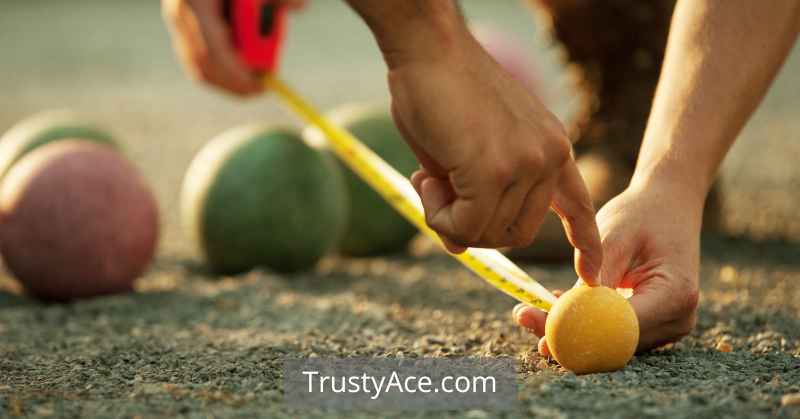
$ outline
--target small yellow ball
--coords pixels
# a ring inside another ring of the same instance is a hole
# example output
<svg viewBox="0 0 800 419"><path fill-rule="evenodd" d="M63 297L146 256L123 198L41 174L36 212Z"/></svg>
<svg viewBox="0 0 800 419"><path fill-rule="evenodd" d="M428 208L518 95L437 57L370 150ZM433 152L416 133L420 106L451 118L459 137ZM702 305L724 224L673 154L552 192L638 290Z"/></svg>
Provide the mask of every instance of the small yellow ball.
<svg viewBox="0 0 800 419"><path fill-rule="evenodd" d="M613 371L623 368L635 353L639 337L639 329L637 317L630 303L613 289L601 286L591 287L582 285L569 290L560 297L549 313L545 329L546 342L552 355L561 366L577 374Z"/></svg>

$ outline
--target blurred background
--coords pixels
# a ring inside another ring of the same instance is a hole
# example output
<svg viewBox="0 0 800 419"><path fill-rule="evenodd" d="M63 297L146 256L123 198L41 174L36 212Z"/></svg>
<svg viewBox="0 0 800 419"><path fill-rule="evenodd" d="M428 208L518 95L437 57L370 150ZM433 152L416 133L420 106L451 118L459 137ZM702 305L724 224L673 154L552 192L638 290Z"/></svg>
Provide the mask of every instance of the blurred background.
<svg viewBox="0 0 800 419"><path fill-rule="evenodd" d="M461 357L512 357L520 362L525 377L520 390L520 417L775 417L799 412L780 405L782 397L796 405L800 391L800 274L800 46L796 46L761 107L722 166L720 232L704 236L700 313L695 332L669 349L639 356L624 371L594 376L567 375L536 353L536 339L509 319L514 302L444 255L327 259L310 272L287 275L259 269L235 276L212 275L205 271L179 221L178 201L183 177L195 154L211 139L230 128L257 121L303 126L270 95L243 101L209 89L185 78L173 54L157 0L0 0L0 134L30 115L52 109L73 109L108 127L149 181L160 205L162 234L156 262L136 284L136 292L66 304L43 304L19 294L21 286L7 274L0 275L0 416L124 417L299 417L283 405L281 364L286 356ZM516 50L535 64L542 98L569 126L595 104L605 115L580 133L630 143L646 116L660 51L669 13L659 8L673 0L609 0L548 2L577 6L589 15L561 21L583 42L606 47L592 50L611 86L599 95L575 79L577 64L567 65L567 50L551 39L547 21L519 0L462 0L468 19L500 30L525 47ZM281 75L323 110L354 102L388 102L384 65L370 33L342 0L313 0L303 13L292 15ZM531 263L523 267L546 287L566 289L576 282L571 263L552 266ZM43 267L59 274L66 268L92 266L75 257ZM426 417L492 417L480 410L464 413L433 412ZM9 240L2 241L7 248L26 250ZM70 234L67 247L81 249Z"/></svg>
<svg viewBox="0 0 800 419"><path fill-rule="evenodd" d="M4 131L21 119L40 110L66 108L79 110L111 128L150 181L160 201L163 220L162 254L188 251L177 217L177 199L182 176L195 152L212 137L230 127L253 121L279 122L300 125L275 99L268 96L242 101L195 84L184 76L172 53L167 31L161 21L159 1L87 0L4 0L0 9L0 131ZM800 117L800 48L796 47L760 110L744 131L722 169L724 200L723 222L726 234L762 240L800 241L800 197ZM384 65L369 31L341 1L316 0L302 13L293 15L282 64L283 77L323 109L350 102L388 101ZM474 21L503 28L528 46L539 72L545 100L565 121L576 110L575 97L562 68L561 53L527 7L517 0L492 1L468 0L462 2L467 16Z"/></svg>

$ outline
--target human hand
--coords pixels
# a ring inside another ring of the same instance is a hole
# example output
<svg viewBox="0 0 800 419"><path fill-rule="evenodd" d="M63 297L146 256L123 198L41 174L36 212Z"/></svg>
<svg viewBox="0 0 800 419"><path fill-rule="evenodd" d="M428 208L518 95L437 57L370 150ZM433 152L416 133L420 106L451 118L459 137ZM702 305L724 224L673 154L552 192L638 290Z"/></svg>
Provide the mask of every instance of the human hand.
<svg viewBox="0 0 800 419"><path fill-rule="evenodd" d="M576 247L576 269L582 278L594 284L602 261L602 252L592 204L585 186L571 155L571 145L559 121L542 103L496 64L468 33L460 42L436 58L404 62L397 57L387 58L390 65L389 81L394 119L423 167L411 177L412 183L421 197L429 226L438 233L450 251L460 253L468 246L483 247L529 246L550 206L562 217L571 244Z"/></svg>
<svg viewBox="0 0 800 419"><path fill-rule="evenodd" d="M249 70L239 58L231 38L230 24L224 19L223 0L162 0L162 15L170 31L175 51L185 70L192 78L241 96L251 95L262 91L262 86L258 76ZM306 0L280 0L280 2L290 8L297 9L305 6Z"/></svg>
<svg viewBox="0 0 800 419"><path fill-rule="evenodd" d="M637 315L640 327L639 351L645 350L678 340L689 333L694 326L697 316L699 269L699 243L703 203L703 197L689 192L689 187L663 179L659 182L633 183L628 189L605 205L597 214L605 256L599 279L607 287L633 289L633 295L629 300ZM515 321L541 338L544 334L546 317L544 312L519 304L513 314ZM546 341L542 338L539 342L539 352L549 357Z"/></svg>

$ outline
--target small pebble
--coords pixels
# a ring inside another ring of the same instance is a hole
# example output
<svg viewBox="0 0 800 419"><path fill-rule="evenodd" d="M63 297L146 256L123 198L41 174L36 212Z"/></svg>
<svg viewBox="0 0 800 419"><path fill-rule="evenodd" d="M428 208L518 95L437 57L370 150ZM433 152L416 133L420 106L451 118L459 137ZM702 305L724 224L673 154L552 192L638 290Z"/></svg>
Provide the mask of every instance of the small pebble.
<svg viewBox="0 0 800 419"><path fill-rule="evenodd" d="M543 358L544 359L540 359L536 365L537 369L542 370L547 369L549 366L549 364L547 360Z"/></svg>
<svg viewBox="0 0 800 419"><path fill-rule="evenodd" d="M446 342L444 340L434 337L427 337L427 340L428 344L435 345L444 345Z"/></svg>

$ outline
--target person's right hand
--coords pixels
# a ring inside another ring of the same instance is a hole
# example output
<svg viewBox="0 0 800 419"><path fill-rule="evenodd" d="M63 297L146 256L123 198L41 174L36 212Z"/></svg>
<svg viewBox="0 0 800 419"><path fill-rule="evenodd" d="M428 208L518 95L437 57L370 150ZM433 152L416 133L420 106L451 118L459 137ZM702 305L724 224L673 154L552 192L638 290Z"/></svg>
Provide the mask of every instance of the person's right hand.
<svg viewBox="0 0 800 419"><path fill-rule="evenodd" d="M262 86L259 77L251 72L239 59L231 38L230 24L224 19L223 0L162 0L162 14L172 36L174 49L186 72L196 80L204 82L236 95L246 96L261 92ZM281 0L282 3L291 8L299 8L306 4L306 0Z"/></svg>
<svg viewBox="0 0 800 419"><path fill-rule="evenodd" d="M696 323L699 284L700 235L704 194L692 192L693 185L675 181L662 174L658 179L642 182L635 182L624 192L607 203L598 213L598 222L603 240L605 260L600 276L601 284L613 288L628 288L634 290L630 302L639 320L640 336L638 350L645 350L678 340L689 333ZM546 314L538 309L520 304L514 310L513 316L518 323L540 337L544 337ZM544 355L550 355L544 338L539 341L539 351Z"/></svg>
<svg viewBox="0 0 800 419"><path fill-rule="evenodd" d="M602 262L602 251L592 203L571 154L571 145L560 122L542 103L502 69L469 34L464 35L462 42L435 57L404 63L391 57L389 78L394 119L421 163L421 170L412 176L412 183L421 197L429 226L438 233L451 252L462 252L467 247L523 247L531 243L550 206L561 216L570 241L576 248L576 271L589 283L594 283Z"/></svg>

